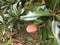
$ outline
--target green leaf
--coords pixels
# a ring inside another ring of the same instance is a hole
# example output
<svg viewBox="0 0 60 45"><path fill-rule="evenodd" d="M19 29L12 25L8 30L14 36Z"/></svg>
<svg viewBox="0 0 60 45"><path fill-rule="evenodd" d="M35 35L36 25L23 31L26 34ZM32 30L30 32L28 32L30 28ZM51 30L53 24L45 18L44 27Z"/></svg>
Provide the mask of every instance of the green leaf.
<svg viewBox="0 0 60 45"><path fill-rule="evenodd" d="M8 12L9 15L14 17L16 15L11 11L13 10L9 9Z"/></svg>
<svg viewBox="0 0 60 45"><path fill-rule="evenodd" d="M27 39L29 42L33 42L33 39L31 37L27 37Z"/></svg>
<svg viewBox="0 0 60 45"><path fill-rule="evenodd" d="M4 25L2 25L1 30L4 30L2 31L6 30L6 27Z"/></svg>
<svg viewBox="0 0 60 45"><path fill-rule="evenodd" d="M1 28L1 29L3 32L3 34L5 34L6 28L3 24Z"/></svg>
<svg viewBox="0 0 60 45"><path fill-rule="evenodd" d="M2 22L3 24L4 21L2 16L0 16L0 22Z"/></svg>
<svg viewBox="0 0 60 45"><path fill-rule="evenodd" d="M21 24L19 23L17 23L17 28L20 29L21 28Z"/></svg>
<svg viewBox="0 0 60 45"><path fill-rule="evenodd" d="M19 6L16 12L17 14L18 17L21 13L21 10Z"/></svg>
<svg viewBox="0 0 60 45"><path fill-rule="evenodd" d="M60 31L58 35L58 36L60 40Z"/></svg>
<svg viewBox="0 0 60 45"><path fill-rule="evenodd" d="M8 13L12 16L19 16L21 14L21 10L20 7L15 7L18 5L13 4L15 5L12 5L10 9L9 8Z"/></svg>
<svg viewBox="0 0 60 45"><path fill-rule="evenodd" d="M39 15L40 16L50 16L50 13L48 11L38 10L39 11L35 11L34 13Z"/></svg>
<svg viewBox="0 0 60 45"><path fill-rule="evenodd" d="M39 24L43 23L43 20L38 20L34 21L35 26L36 25L40 25Z"/></svg>
<svg viewBox="0 0 60 45"><path fill-rule="evenodd" d="M54 9L54 10L60 7L59 3L60 5L60 0L45 0L46 2L46 6L50 9Z"/></svg>
<svg viewBox="0 0 60 45"><path fill-rule="evenodd" d="M53 39L52 41L52 45L58 45L58 44L56 39Z"/></svg>
<svg viewBox="0 0 60 45"><path fill-rule="evenodd" d="M14 25L15 24L11 23L10 24L8 27L10 30L11 32L12 30Z"/></svg>
<svg viewBox="0 0 60 45"><path fill-rule="evenodd" d="M44 40L48 39L48 32L45 26L42 30L42 39Z"/></svg>
<svg viewBox="0 0 60 45"><path fill-rule="evenodd" d="M60 14L57 14L56 17L57 20L60 21Z"/></svg>
<svg viewBox="0 0 60 45"><path fill-rule="evenodd" d="M11 17L8 19L8 22L14 21L12 20L15 18Z"/></svg>
<svg viewBox="0 0 60 45"><path fill-rule="evenodd" d="M30 21L35 20L40 16L30 11L25 15L24 16L20 16L20 20Z"/></svg>
<svg viewBox="0 0 60 45"><path fill-rule="evenodd" d="M16 1L16 0L6 0L11 3L17 2Z"/></svg>

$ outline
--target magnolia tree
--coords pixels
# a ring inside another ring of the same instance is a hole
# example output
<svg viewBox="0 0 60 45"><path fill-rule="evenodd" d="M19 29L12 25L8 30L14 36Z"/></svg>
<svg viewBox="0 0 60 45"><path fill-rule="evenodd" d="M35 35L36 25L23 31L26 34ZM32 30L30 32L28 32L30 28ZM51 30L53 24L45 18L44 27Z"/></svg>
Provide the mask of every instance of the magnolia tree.
<svg viewBox="0 0 60 45"><path fill-rule="evenodd" d="M3 45L60 45L60 7L59 3L60 5L60 0L0 0L0 45L2 44Z"/></svg>

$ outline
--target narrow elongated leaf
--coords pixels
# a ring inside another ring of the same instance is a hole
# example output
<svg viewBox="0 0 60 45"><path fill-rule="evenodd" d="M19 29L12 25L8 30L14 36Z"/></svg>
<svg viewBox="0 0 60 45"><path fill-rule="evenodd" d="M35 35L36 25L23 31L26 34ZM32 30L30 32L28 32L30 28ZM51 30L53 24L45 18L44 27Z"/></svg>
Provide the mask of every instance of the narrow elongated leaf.
<svg viewBox="0 0 60 45"><path fill-rule="evenodd" d="M15 16L15 15L11 10L10 8L8 11L8 14L11 16Z"/></svg>
<svg viewBox="0 0 60 45"><path fill-rule="evenodd" d="M35 20L40 16L34 13L29 11L27 15L21 16L20 17L21 20L30 21Z"/></svg>
<svg viewBox="0 0 60 45"><path fill-rule="evenodd" d="M47 40L48 39L48 35L47 28L45 27L40 30L42 32L40 32L42 36L42 39L40 40Z"/></svg>
<svg viewBox="0 0 60 45"><path fill-rule="evenodd" d="M9 31L12 31L13 27L14 24L12 23L7 27L11 30Z"/></svg>
<svg viewBox="0 0 60 45"><path fill-rule="evenodd" d="M38 25L44 22L43 20L37 20L33 22L35 23L33 24Z"/></svg>
<svg viewBox="0 0 60 45"><path fill-rule="evenodd" d="M39 15L40 16L50 16L50 13L48 11L38 10L39 11L35 11L34 13Z"/></svg>
<svg viewBox="0 0 60 45"><path fill-rule="evenodd" d="M0 16L0 22L4 23L2 22L4 22L2 16Z"/></svg>
<svg viewBox="0 0 60 45"><path fill-rule="evenodd" d="M32 42L34 40L30 37L27 38L29 42Z"/></svg>
<svg viewBox="0 0 60 45"><path fill-rule="evenodd" d="M15 18L11 17L8 19L8 22L14 21L12 20Z"/></svg>
<svg viewBox="0 0 60 45"><path fill-rule="evenodd" d="M57 41L58 45L60 45L60 40L58 36L58 35L60 31L57 25L58 25L58 22L54 20L52 22L52 32L54 36Z"/></svg>
<svg viewBox="0 0 60 45"><path fill-rule="evenodd" d="M21 10L19 6L17 9L17 3L11 6L11 7L8 11L8 13L12 16L19 16L21 14Z"/></svg>
<svg viewBox="0 0 60 45"><path fill-rule="evenodd" d="M56 17L57 20L60 21L60 14L57 14Z"/></svg>
<svg viewBox="0 0 60 45"><path fill-rule="evenodd" d="M17 23L17 28L20 29L21 28L21 24L19 23Z"/></svg>
<svg viewBox="0 0 60 45"><path fill-rule="evenodd" d="M4 17L10 17L10 15L8 14L3 14Z"/></svg>
<svg viewBox="0 0 60 45"><path fill-rule="evenodd" d="M20 7L19 6L16 12L17 14L18 17L21 13Z"/></svg>
<svg viewBox="0 0 60 45"><path fill-rule="evenodd" d="M58 40L54 39L53 38L52 45L58 45L57 41Z"/></svg>
<svg viewBox="0 0 60 45"><path fill-rule="evenodd" d="M4 33L5 35L6 27L2 25L1 30L3 31L3 35Z"/></svg>
<svg viewBox="0 0 60 45"><path fill-rule="evenodd" d="M59 4L60 4L60 0L45 0L46 2L46 6L51 9L55 9L54 10L60 7Z"/></svg>
<svg viewBox="0 0 60 45"><path fill-rule="evenodd" d="M13 0L6 0L11 3L15 3L17 1Z"/></svg>

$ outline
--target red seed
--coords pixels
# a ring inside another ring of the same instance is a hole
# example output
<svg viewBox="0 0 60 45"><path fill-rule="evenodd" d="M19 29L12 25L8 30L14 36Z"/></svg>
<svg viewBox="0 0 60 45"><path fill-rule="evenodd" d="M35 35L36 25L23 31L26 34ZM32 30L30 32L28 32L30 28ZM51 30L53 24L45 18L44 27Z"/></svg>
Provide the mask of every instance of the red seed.
<svg viewBox="0 0 60 45"><path fill-rule="evenodd" d="M19 45L23 45L20 43L16 44Z"/></svg>
<svg viewBox="0 0 60 45"><path fill-rule="evenodd" d="M27 26L26 31L29 33L33 33L37 31L37 26L33 24L31 24Z"/></svg>

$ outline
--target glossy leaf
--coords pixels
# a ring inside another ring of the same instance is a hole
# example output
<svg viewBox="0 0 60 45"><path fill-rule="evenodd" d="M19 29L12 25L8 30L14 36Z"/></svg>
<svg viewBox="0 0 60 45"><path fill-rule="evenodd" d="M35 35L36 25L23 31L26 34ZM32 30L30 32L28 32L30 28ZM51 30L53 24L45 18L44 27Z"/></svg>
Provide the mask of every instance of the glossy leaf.
<svg viewBox="0 0 60 45"><path fill-rule="evenodd" d="M58 25L57 27L58 23L58 22L54 20L52 22L52 32L54 36L57 41L58 45L60 45L60 41L59 36L58 36L60 31L59 30Z"/></svg>
<svg viewBox="0 0 60 45"><path fill-rule="evenodd" d="M35 20L40 16L30 11L26 14L28 15L20 16L20 20L30 21Z"/></svg>
<svg viewBox="0 0 60 45"><path fill-rule="evenodd" d="M50 13L48 11L38 10L39 11L35 11L33 12L39 16L50 16Z"/></svg>
<svg viewBox="0 0 60 45"><path fill-rule="evenodd" d="M17 3L11 6L11 7L8 11L8 13L12 16L19 16L21 14L21 10L19 6L17 9Z"/></svg>

